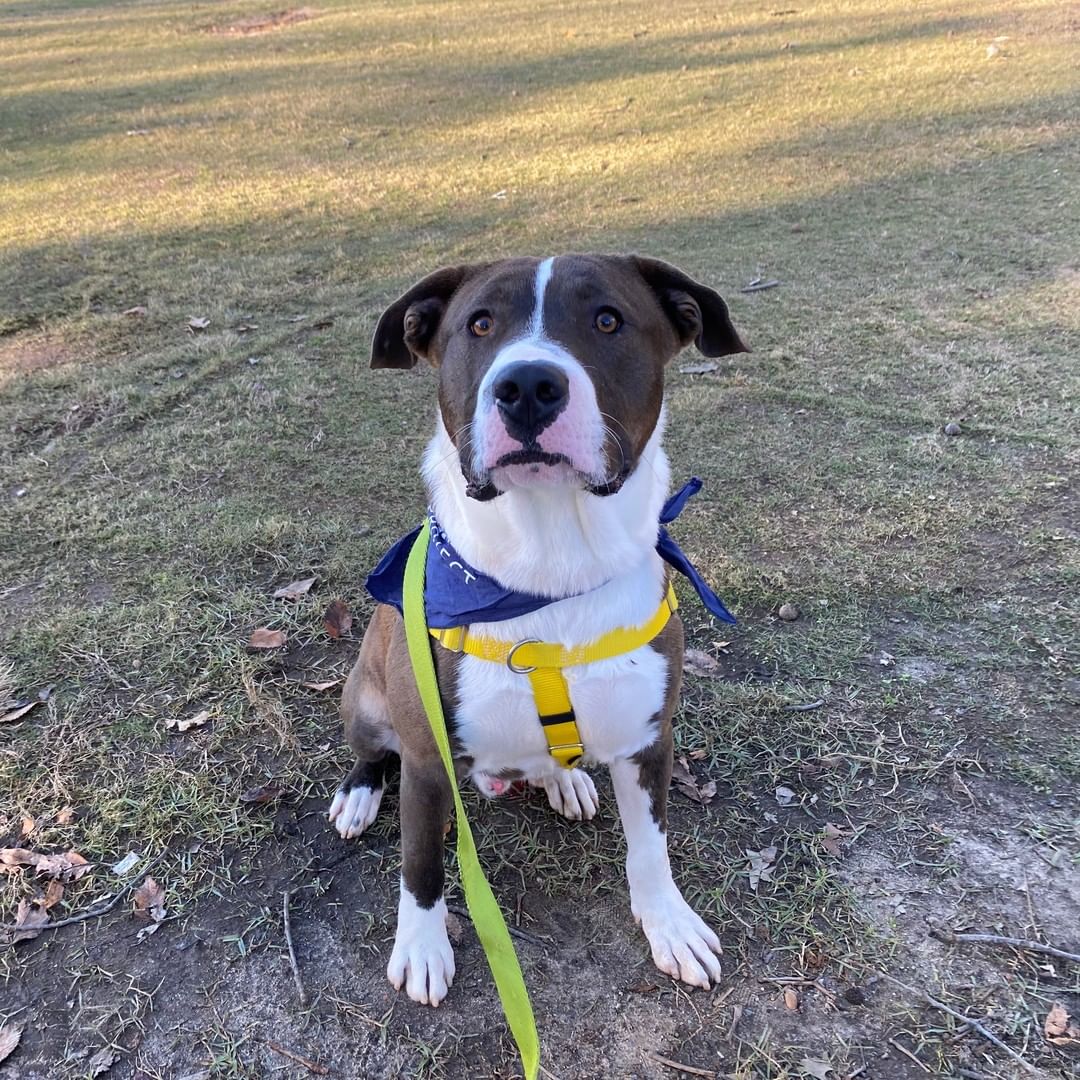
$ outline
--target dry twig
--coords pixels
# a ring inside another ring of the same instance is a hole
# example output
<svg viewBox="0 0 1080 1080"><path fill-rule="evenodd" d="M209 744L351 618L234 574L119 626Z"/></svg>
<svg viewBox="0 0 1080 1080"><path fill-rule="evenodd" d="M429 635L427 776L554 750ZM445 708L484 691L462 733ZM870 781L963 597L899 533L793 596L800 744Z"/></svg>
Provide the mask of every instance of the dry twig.
<svg viewBox="0 0 1080 1080"><path fill-rule="evenodd" d="M549 945L551 939L537 936L513 926L507 923L507 928L511 936L530 944L542 946ZM448 905L446 910L450 913L469 920L471 923L471 917L467 909L463 907Z"/></svg>
<svg viewBox="0 0 1080 1080"><path fill-rule="evenodd" d="M974 933L955 933L936 927L930 931L932 937L949 944L971 943L994 944L1045 954L1080 964L1080 954L1070 952L1045 945L1035 941L994 934Z"/></svg>
<svg viewBox="0 0 1080 1080"><path fill-rule="evenodd" d="M107 901L91 907L84 912L59 920L49 922L34 928L39 933L48 930L53 930L101 916L112 910L122 898L140 885L145 878L163 859L168 852L164 852L146 865L139 875L127 885L121 888ZM0 933L15 932L21 928L13 924L0 924Z"/></svg>
<svg viewBox="0 0 1080 1080"><path fill-rule="evenodd" d="M888 1038L889 1044L913 1062L926 1073L931 1073L932 1069L923 1062L911 1051L898 1042L895 1038Z"/></svg>
<svg viewBox="0 0 1080 1080"><path fill-rule="evenodd" d="M284 934L287 946L289 960L301 1007L307 1007L308 1003L307 996L301 979L291 933L290 905L291 891L286 889L283 894L283 916Z"/></svg>
<svg viewBox="0 0 1080 1080"><path fill-rule="evenodd" d="M646 1055L653 1061L666 1067L686 1074L708 1078L715 1080L718 1074L714 1071L683 1064L662 1056L652 1051L646 1051Z"/></svg>
<svg viewBox="0 0 1080 1080"><path fill-rule="evenodd" d="M879 976L901 989L913 995L932 1007L941 1011L970 1026L971 1029L1005 1052L1030 1074L1037 1074L1037 1070L1021 1056L980 1023L966 1016L944 1003L934 998L922 990L910 986L883 972L878 972Z"/></svg>
<svg viewBox="0 0 1080 1080"><path fill-rule="evenodd" d="M310 1071L318 1075L329 1075L329 1069L328 1068L287 1049L284 1047L269 1040L267 1044L271 1050L305 1067Z"/></svg>

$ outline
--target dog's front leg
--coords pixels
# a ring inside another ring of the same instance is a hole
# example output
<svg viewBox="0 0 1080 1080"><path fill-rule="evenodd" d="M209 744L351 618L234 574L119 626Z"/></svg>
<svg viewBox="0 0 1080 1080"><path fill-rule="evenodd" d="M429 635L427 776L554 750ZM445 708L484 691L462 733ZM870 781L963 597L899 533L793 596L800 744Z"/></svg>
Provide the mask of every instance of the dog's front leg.
<svg viewBox="0 0 1080 1080"><path fill-rule="evenodd" d="M453 952L447 933L447 908L443 893L444 876L443 853L444 828L450 812L452 794L442 761L436 756L419 760L403 753L400 790L402 850L402 873L396 937L387 970L388 980L399 990L404 986L409 997L420 1003L437 1006L446 995L455 973Z"/></svg>
<svg viewBox="0 0 1080 1080"><path fill-rule="evenodd" d="M656 966L666 974L690 984L706 988L722 974L717 954L720 950L720 940L686 902L672 879L666 837L667 797L672 765L672 743L669 729L653 745L628 759L616 759L610 769L627 843L627 870L632 912L646 934Z"/></svg>

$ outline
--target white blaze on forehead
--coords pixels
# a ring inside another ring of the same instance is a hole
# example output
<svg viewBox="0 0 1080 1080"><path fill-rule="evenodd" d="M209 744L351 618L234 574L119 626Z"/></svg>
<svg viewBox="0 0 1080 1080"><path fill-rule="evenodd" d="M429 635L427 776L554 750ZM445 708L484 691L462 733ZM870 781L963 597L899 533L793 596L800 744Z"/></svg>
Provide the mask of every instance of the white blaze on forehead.
<svg viewBox="0 0 1080 1080"><path fill-rule="evenodd" d="M539 338L543 336L543 308L546 289L551 277L554 260L554 257L543 260L538 267L534 285L535 295L534 308L528 330L528 337L533 338Z"/></svg>
<svg viewBox="0 0 1080 1080"><path fill-rule="evenodd" d="M555 258L551 256L538 264L534 280L534 304L531 316L522 333L500 348L478 386L472 429L472 461L474 472L481 474L494 467L503 456L521 448L521 442L506 429L494 398L494 387L504 370L517 363L544 363L558 368L566 374L569 384L568 402L553 422L538 438L539 449L564 456L577 471L600 482L605 478L606 464L603 454L605 430L593 382L581 360L545 333L543 314L546 291L552 277Z"/></svg>

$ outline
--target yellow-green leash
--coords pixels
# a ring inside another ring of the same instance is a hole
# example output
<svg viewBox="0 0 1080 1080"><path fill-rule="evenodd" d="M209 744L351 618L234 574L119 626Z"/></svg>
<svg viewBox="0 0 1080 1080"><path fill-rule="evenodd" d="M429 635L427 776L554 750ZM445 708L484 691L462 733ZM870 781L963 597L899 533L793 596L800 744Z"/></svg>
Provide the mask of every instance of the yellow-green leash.
<svg viewBox="0 0 1080 1080"><path fill-rule="evenodd" d="M424 603L425 565L430 536L430 522L426 520L409 554L404 575L403 596L404 620L411 663L420 696L450 781L456 814L458 866L467 906L493 976L506 1018L522 1059L526 1080L536 1080L539 1066L539 1040L531 1005L520 967L504 917L480 866L475 845L458 788L432 655Z"/></svg>

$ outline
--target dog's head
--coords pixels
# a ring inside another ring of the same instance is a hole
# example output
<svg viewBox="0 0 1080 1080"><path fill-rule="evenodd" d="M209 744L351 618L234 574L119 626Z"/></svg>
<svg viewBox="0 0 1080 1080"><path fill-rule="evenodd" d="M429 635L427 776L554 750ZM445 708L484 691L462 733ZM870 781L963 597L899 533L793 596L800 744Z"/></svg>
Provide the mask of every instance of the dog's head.
<svg viewBox="0 0 1080 1080"><path fill-rule="evenodd" d="M545 260L523 258L440 269L417 283L384 312L375 331L371 367L409 368L423 358L439 369L439 401L444 425L457 450L469 494L483 501L513 487L572 484L600 495L616 492L633 470L661 415L664 366L691 341L708 357L747 351L731 322L723 298L667 263L637 256L569 255Z"/></svg>

